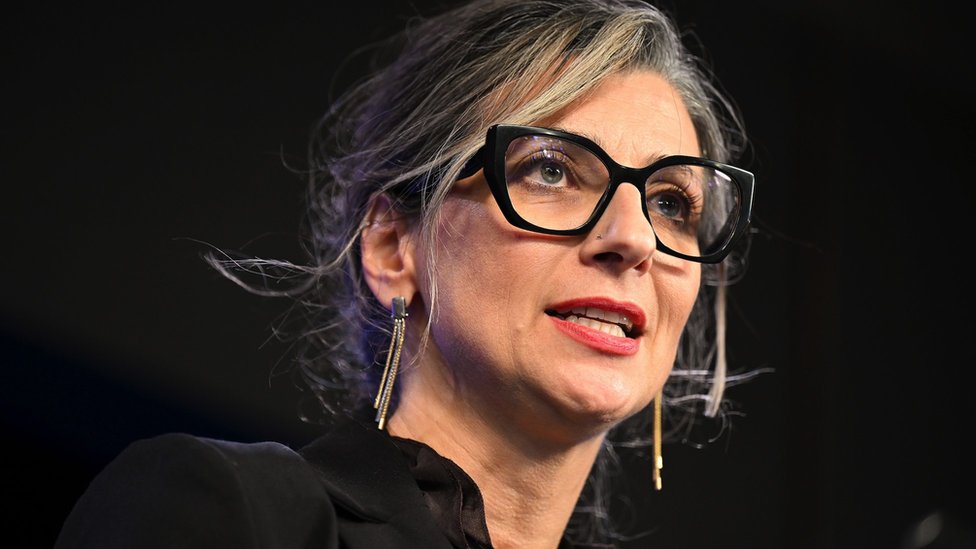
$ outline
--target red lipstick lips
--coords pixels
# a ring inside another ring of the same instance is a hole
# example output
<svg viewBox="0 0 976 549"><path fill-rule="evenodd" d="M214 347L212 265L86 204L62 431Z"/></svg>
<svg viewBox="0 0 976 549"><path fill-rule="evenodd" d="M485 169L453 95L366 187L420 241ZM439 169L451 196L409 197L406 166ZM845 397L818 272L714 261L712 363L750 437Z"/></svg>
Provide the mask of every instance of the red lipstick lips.
<svg viewBox="0 0 976 549"><path fill-rule="evenodd" d="M646 323L646 317L641 308L631 303L617 301L603 297L591 297L574 299L552 305L546 310L557 329L573 339L595 350L611 354L626 356L636 354L640 345L640 337ZM617 335L566 319L572 315L590 318L609 324L617 324L625 335Z"/></svg>

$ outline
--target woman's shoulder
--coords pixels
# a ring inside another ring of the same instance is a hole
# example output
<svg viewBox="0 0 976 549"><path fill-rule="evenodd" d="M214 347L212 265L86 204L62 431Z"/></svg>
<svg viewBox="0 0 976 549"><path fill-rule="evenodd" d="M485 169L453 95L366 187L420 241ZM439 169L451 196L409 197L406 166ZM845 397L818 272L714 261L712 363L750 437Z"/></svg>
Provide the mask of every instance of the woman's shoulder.
<svg viewBox="0 0 976 549"><path fill-rule="evenodd" d="M184 433L168 433L136 441L129 445L96 476L68 516L56 544L57 549L72 547L283 547L330 546L328 537L335 534L335 513L324 485L319 481L317 470L288 446L275 442L244 443L196 436Z"/></svg>
<svg viewBox="0 0 976 549"><path fill-rule="evenodd" d="M147 548L252 548L420 547L447 548L451 546L433 518L400 450L385 433L357 421L341 421L316 440L297 451L277 442L244 443L177 433L164 434L132 442L94 478L65 521L54 549L143 547Z"/></svg>
<svg viewBox="0 0 976 549"><path fill-rule="evenodd" d="M278 463L283 465L304 463L299 454L288 446L278 442L269 441L253 442L242 442L212 438L177 432L172 432L137 440L128 445L109 465L106 470L131 467L148 467L158 468L163 471L178 467L188 461L197 466L205 464L222 469L239 470L270 462Z"/></svg>
<svg viewBox="0 0 976 549"><path fill-rule="evenodd" d="M159 491L143 492L153 496L165 495L197 497L218 494L225 496L236 493L240 498L251 499L273 495L306 500L316 497L328 498L324 488L318 480L317 471L300 454L284 444L272 441L252 442L241 442L198 436L185 433L168 433L135 441L126 448L101 472L91 487L123 490L135 481L141 484L158 485ZM112 483L118 480L127 481L121 487ZM280 498L275 498L276 504L281 504Z"/></svg>
<svg viewBox="0 0 976 549"><path fill-rule="evenodd" d="M228 482L242 491L267 490L290 493L296 490L316 492L325 495L320 484L312 481L316 478L316 471L300 454L287 445L275 441L243 442L204 437L183 433L168 433L134 442L120 454L110 467L124 468L131 467L144 471L148 468L165 472L169 471L199 477L204 470L209 475L219 475L215 480Z"/></svg>

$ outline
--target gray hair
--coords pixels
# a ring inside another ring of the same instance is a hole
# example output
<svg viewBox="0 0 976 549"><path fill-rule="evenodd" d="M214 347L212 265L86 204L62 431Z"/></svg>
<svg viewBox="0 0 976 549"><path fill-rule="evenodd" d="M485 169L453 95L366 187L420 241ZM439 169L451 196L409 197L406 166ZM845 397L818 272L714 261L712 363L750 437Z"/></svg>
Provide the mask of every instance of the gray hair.
<svg viewBox="0 0 976 549"><path fill-rule="evenodd" d="M475 0L430 18L416 18L381 50L395 55L376 69L337 100L320 121L310 141L306 224L309 264L212 254L207 258L218 270L254 293L295 298L289 318L303 326L290 335L297 342L296 369L325 414L320 417L353 412L371 400L385 357L389 319L388 304L377 303L362 276L358 242L371 198L380 192L390 196L398 213L415 223L429 265L437 264L433 233L442 203L466 161L482 146L487 127L496 123L532 124L584 96L611 75L636 70L656 71L679 92L694 124L704 157L728 162L746 141L734 107L720 94L700 60L686 49L672 21L662 11L637 0ZM719 415L724 380L724 290L729 273L743 259L734 255L715 269L703 268L704 284L683 334L673 372L665 387L666 421L671 435L690 427L698 414ZM579 506L584 520L574 522L573 534L584 539L607 538L613 530L606 516L608 490L604 477L615 460L613 446L649 447L648 413L641 413L616 428L607 441ZM436 305L436 280L429 280L432 319Z"/></svg>

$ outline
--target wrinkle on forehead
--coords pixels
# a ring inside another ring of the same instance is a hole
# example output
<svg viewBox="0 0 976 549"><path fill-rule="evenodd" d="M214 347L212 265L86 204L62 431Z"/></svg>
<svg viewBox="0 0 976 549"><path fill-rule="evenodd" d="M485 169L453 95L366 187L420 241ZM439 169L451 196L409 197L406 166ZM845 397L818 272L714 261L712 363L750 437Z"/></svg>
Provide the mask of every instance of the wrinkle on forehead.
<svg viewBox="0 0 976 549"><path fill-rule="evenodd" d="M642 143L632 141L628 144L624 136L618 136L613 143L609 143L606 139L600 137L599 133L608 133L603 130L595 133L563 127L559 125L545 126L560 131L571 133L584 137L592 141L605 151L619 151L626 147L631 150L626 151L626 158L643 158L642 162L631 165L625 162L620 162L617 156L621 156L619 153L615 154L611 154L611 158L626 166L633 168L640 168L648 166L661 159L670 155L656 150L647 153L649 147Z"/></svg>
<svg viewBox="0 0 976 549"><path fill-rule="evenodd" d="M663 157L678 154L697 156L701 154L694 125L679 93L661 76L651 71L635 71L615 74L602 82L590 93L560 110L552 116L541 120L536 124L588 137L607 152L619 163L633 167L647 166ZM627 94L616 92L629 90L639 98L636 102L626 99ZM642 93L638 86L647 86L647 93ZM654 135L658 139L644 139L645 135ZM596 103L601 107L592 108Z"/></svg>

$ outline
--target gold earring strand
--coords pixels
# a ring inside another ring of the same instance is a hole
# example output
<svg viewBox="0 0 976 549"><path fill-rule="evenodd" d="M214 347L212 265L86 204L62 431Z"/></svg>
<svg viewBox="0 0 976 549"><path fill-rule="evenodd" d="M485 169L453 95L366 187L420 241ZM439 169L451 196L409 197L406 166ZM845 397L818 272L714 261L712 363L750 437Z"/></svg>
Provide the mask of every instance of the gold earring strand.
<svg viewBox="0 0 976 549"><path fill-rule="evenodd" d="M662 482L661 471L663 468L662 445L662 409L663 387L653 400L653 462L652 476L656 491L662 490Z"/></svg>
<svg viewBox="0 0 976 549"><path fill-rule="evenodd" d="M389 348L383 373L380 378L380 384L373 404L374 409L379 409L382 399L384 386L389 373L391 360L394 354L397 337L398 327L395 320L394 322L394 326Z"/></svg>
<svg viewBox="0 0 976 549"><path fill-rule="evenodd" d="M393 331L383 374L381 377L380 384L374 404L377 411L375 420L380 430L385 428L388 410L393 392L393 386L397 373L404 339L406 311L405 299L399 295L393 299L391 315L394 319Z"/></svg>

